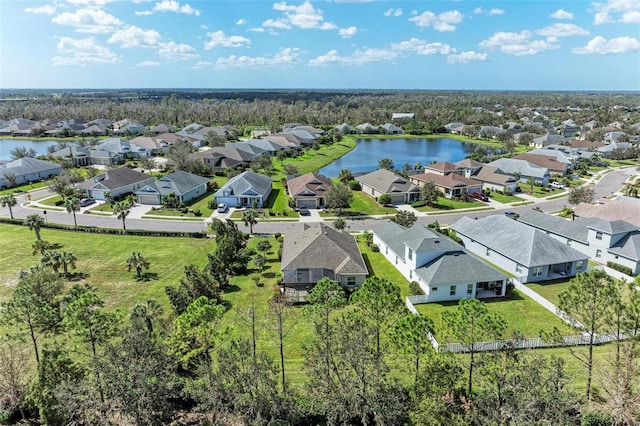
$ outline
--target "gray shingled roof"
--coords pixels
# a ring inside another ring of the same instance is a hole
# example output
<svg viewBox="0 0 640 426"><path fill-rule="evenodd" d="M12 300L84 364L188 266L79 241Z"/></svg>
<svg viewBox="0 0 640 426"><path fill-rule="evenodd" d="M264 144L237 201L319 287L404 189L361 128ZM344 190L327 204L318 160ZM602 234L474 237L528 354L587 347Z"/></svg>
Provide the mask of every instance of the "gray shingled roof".
<svg viewBox="0 0 640 426"><path fill-rule="evenodd" d="M449 285L459 283L466 283L485 282L505 280L507 276L489 265L463 250L455 252L449 252L439 257L417 269L416 272L420 277L432 287L443 285Z"/></svg>
<svg viewBox="0 0 640 426"><path fill-rule="evenodd" d="M373 188L379 192L389 194L396 193L419 192L420 188L409 181L409 180L390 171L385 169L381 169L356 177L356 180Z"/></svg>
<svg viewBox="0 0 640 426"><path fill-rule="evenodd" d="M173 193L179 196L199 186L209 182L208 178L203 177L183 171L177 171L159 179L151 185L162 195L166 195Z"/></svg>
<svg viewBox="0 0 640 426"><path fill-rule="evenodd" d="M124 167L106 171L105 173L86 180L77 186L83 189L90 189L98 182L109 190L113 190L128 185L139 182L143 182L152 176Z"/></svg>
<svg viewBox="0 0 640 426"><path fill-rule="evenodd" d="M61 165L51 162L28 157L23 157L21 158L7 163L2 167L0 167L0 176L3 176L7 174L12 174L18 177L19 176L42 172L47 172L52 170L61 169Z"/></svg>
<svg viewBox="0 0 640 426"><path fill-rule="evenodd" d="M417 223L410 228L406 228L392 221L388 221L382 225L375 228L373 232L404 261L404 249L405 241L412 248L416 250L424 240L442 239L442 235L435 232Z"/></svg>
<svg viewBox="0 0 640 426"><path fill-rule="evenodd" d="M237 196L247 193L247 191L252 191L258 194L264 194L268 189L272 187L272 179L267 176L261 175L251 171L246 171L233 177L218 190L215 195L217 197L221 196L226 191L230 191L230 195Z"/></svg>
<svg viewBox="0 0 640 426"><path fill-rule="evenodd" d="M330 270L337 274L368 274L368 270L354 237L348 233L340 232L322 223L315 223L311 225L304 225L302 230L291 231L285 234L282 255L282 270L305 269L325 269Z"/></svg>
<svg viewBox="0 0 640 426"><path fill-rule="evenodd" d="M505 173L512 174L517 171L522 176L531 176L539 178L543 178L548 173L548 169L537 166L525 160L520 160L508 158L501 158L488 164L489 166L498 168Z"/></svg>
<svg viewBox="0 0 640 426"><path fill-rule="evenodd" d="M552 264L584 260L587 256L567 245L547 235L542 231L502 215L494 215L474 220L465 216L450 226L452 229L459 234L475 241L502 255L528 267L542 266Z"/></svg>

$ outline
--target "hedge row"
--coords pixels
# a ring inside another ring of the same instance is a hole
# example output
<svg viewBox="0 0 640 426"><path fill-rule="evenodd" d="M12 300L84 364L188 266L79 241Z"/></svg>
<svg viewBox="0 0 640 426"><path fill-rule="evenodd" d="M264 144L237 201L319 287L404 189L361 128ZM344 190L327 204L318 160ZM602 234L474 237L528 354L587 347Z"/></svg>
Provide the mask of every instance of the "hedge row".
<svg viewBox="0 0 640 426"><path fill-rule="evenodd" d="M632 269L629 267L610 261L607 261L607 266L613 269L623 273L630 276L632 275Z"/></svg>
<svg viewBox="0 0 640 426"><path fill-rule="evenodd" d="M123 235L146 236L171 237L205 238L207 236L206 232L167 231L149 230L129 229L125 230L113 228L106 228L79 226L77 227L68 225L53 223L47 223L40 226L43 228L55 229L67 231L93 233L100 234ZM20 219L3 218L0 218L0 223L7 223L17 225L23 225L24 221Z"/></svg>

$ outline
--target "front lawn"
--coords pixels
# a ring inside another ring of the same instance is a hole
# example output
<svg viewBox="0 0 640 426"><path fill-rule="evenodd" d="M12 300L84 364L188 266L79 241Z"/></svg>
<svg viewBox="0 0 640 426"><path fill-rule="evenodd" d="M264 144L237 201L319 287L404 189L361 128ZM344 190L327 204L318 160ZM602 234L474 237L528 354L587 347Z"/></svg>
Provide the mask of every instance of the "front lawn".
<svg viewBox="0 0 640 426"><path fill-rule="evenodd" d="M505 204L524 201L524 199L516 196L514 195L510 195L502 194L495 192L491 192L489 196L496 201L501 203L505 203Z"/></svg>
<svg viewBox="0 0 640 426"><path fill-rule="evenodd" d="M416 210L423 212L433 212L445 210L452 210L463 209L489 207L486 203L473 199L473 201L467 202L450 199L443 197L438 197L437 205L433 206L427 206L417 207Z"/></svg>
<svg viewBox="0 0 640 426"><path fill-rule="evenodd" d="M386 207L381 205L374 199L360 191L352 191L353 196L353 200L350 207L347 209L343 209L339 215L334 211L329 210L321 211L320 214L322 217L345 216L358 216L381 215L392 215L397 213L396 209L392 207Z"/></svg>
<svg viewBox="0 0 640 426"><path fill-rule="evenodd" d="M13 193L14 194L18 194L38 189L43 188L48 186L52 184L52 179L44 180L45 181L34 182L18 186L13 188L0 190L0 195L4 195Z"/></svg>
<svg viewBox="0 0 640 426"><path fill-rule="evenodd" d="M533 300L514 289L511 298L500 298L482 299L490 313L497 313L507 322L507 328L503 338L509 338L514 330L518 330L528 337L539 337L541 330L550 331L554 326L559 328L564 335L573 335L578 334L555 315L541 306ZM435 325L436 337L441 343L447 341L452 342L456 339L447 339L448 331L442 321L442 311L456 309L457 302L442 302L416 305L417 312L432 319Z"/></svg>

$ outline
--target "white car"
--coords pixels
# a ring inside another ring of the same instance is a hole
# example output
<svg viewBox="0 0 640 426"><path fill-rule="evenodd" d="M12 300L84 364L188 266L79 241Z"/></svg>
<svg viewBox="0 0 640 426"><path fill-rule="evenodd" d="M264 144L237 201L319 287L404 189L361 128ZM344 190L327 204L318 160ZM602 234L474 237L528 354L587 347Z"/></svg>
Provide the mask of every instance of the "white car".
<svg viewBox="0 0 640 426"><path fill-rule="evenodd" d="M227 212L228 208L227 204L221 203L217 205L217 210L219 213L223 213Z"/></svg>
<svg viewBox="0 0 640 426"><path fill-rule="evenodd" d="M558 182L551 182L549 185L550 187L563 190L565 189L565 186L561 184Z"/></svg>

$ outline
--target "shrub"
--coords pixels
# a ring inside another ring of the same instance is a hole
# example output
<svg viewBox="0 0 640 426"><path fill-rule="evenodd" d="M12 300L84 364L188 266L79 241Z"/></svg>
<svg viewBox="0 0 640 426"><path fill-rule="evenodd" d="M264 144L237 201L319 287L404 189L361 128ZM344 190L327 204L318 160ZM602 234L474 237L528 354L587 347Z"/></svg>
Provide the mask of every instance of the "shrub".
<svg viewBox="0 0 640 426"><path fill-rule="evenodd" d="M348 183L349 188L352 190L360 190L361 188L360 183L356 180L350 180Z"/></svg>
<svg viewBox="0 0 640 426"><path fill-rule="evenodd" d="M378 202L382 205L386 205L391 203L391 196L388 194L383 194L378 198Z"/></svg>
<svg viewBox="0 0 640 426"><path fill-rule="evenodd" d="M603 412L592 412L583 414L581 421L581 426L612 426L616 424L610 414Z"/></svg>
<svg viewBox="0 0 640 426"><path fill-rule="evenodd" d="M423 207L427 205L425 201L417 201L411 204L411 206L415 208L419 207Z"/></svg>
<svg viewBox="0 0 640 426"><path fill-rule="evenodd" d="M188 213L189 209L186 207L182 207L181 209L181 213L186 214Z"/></svg>
<svg viewBox="0 0 640 426"><path fill-rule="evenodd" d="M412 295L424 295L424 292L417 281L411 281L409 284L409 289Z"/></svg>
<svg viewBox="0 0 640 426"><path fill-rule="evenodd" d="M282 234L279 232L275 232L277 233L274 233L274 237L277 241Z"/></svg>
<svg viewBox="0 0 640 426"><path fill-rule="evenodd" d="M607 266L615 270L623 273L630 276L632 275L632 269L629 267L610 261L607 261Z"/></svg>
<svg viewBox="0 0 640 426"><path fill-rule="evenodd" d="M194 216L198 217L202 216L202 212L198 209L194 209L193 212Z"/></svg>
<svg viewBox="0 0 640 426"><path fill-rule="evenodd" d="M64 201L62 200L56 200L54 204L56 205L54 206L60 206L64 204Z"/></svg>
<svg viewBox="0 0 640 426"><path fill-rule="evenodd" d="M376 244L371 244L371 248L372 252L376 253L379 252L380 252L379 246Z"/></svg>

